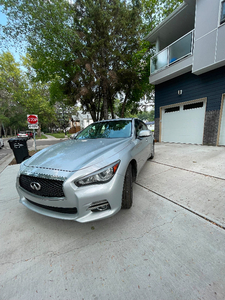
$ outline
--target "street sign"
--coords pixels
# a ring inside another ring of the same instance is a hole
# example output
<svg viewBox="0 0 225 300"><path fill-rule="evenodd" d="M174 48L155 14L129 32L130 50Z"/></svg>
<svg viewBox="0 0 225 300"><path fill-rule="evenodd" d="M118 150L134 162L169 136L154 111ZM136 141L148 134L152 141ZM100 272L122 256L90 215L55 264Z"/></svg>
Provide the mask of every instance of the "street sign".
<svg viewBox="0 0 225 300"><path fill-rule="evenodd" d="M27 115L27 120L29 124L38 124L38 116L36 115Z"/></svg>
<svg viewBox="0 0 225 300"><path fill-rule="evenodd" d="M31 129L38 129L39 128L38 124L28 124L28 128Z"/></svg>

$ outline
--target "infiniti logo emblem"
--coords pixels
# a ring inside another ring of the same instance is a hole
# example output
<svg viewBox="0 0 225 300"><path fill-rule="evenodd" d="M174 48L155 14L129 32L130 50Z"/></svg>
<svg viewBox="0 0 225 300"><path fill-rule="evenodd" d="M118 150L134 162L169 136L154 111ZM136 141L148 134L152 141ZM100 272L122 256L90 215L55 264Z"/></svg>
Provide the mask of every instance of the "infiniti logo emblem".
<svg viewBox="0 0 225 300"><path fill-rule="evenodd" d="M31 182L30 185L30 187L34 190L39 191L41 189L41 185L39 183L35 182Z"/></svg>

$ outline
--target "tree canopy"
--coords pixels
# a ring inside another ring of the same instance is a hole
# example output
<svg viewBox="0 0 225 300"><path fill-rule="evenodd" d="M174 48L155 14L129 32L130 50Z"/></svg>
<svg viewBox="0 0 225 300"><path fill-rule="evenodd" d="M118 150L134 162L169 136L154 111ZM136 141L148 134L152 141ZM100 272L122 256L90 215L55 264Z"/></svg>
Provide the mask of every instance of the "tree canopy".
<svg viewBox="0 0 225 300"><path fill-rule="evenodd" d="M27 128L27 114L37 114L41 125L45 126L54 119L54 110L50 104L50 100L49 96L48 87L44 84L32 82L27 75L22 72L18 63L16 63L14 58L10 52L3 52L0 56L0 133L3 125L6 131L9 128L11 132Z"/></svg>
<svg viewBox="0 0 225 300"><path fill-rule="evenodd" d="M116 97L120 99L120 115L124 117L127 106L132 106L135 111L139 100L145 95L150 95L153 88L148 82L150 49L151 45L143 40L144 35L148 33L156 24L182 1L176 0L80 0L69 1L65 0L0 0L9 19L9 23L3 28L5 37L10 37L15 40L27 41L27 50L32 59L32 66L35 70L35 78L37 82L49 82L51 97L54 101L64 100L73 105L80 101L83 108L91 113L93 120L107 119L110 111L114 118L114 102Z"/></svg>

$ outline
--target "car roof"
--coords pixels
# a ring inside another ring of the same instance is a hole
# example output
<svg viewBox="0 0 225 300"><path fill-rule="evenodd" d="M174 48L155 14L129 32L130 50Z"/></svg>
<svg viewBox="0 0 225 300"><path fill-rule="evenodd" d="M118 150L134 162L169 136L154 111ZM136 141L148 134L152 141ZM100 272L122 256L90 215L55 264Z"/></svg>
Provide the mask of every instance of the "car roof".
<svg viewBox="0 0 225 300"><path fill-rule="evenodd" d="M126 120L130 121L134 118L116 118L118 119L114 119L100 120L93 123L103 122L116 121L120 121L124 120L122 121Z"/></svg>

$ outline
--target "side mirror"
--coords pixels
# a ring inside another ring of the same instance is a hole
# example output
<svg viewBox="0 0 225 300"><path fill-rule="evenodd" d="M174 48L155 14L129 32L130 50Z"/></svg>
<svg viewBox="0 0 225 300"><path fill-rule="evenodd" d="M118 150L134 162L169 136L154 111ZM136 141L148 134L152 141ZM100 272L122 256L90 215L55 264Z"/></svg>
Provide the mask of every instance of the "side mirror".
<svg viewBox="0 0 225 300"><path fill-rule="evenodd" d="M151 132L148 130L143 130L141 131L140 132L138 138L142 138L151 136Z"/></svg>

